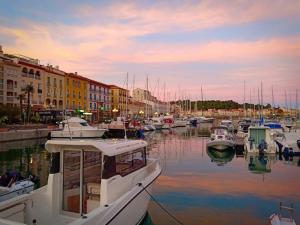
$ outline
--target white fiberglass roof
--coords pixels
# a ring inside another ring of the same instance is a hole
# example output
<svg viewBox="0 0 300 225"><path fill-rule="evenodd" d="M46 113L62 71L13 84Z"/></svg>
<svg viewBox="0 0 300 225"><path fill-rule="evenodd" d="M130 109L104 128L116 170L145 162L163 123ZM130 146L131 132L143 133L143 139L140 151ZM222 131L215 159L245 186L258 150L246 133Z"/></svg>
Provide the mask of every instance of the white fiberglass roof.
<svg viewBox="0 0 300 225"><path fill-rule="evenodd" d="M103 152L104 155L112 156L132 151L147 146L147 142L140 140L136 140L114 139L107 139L103 140L99 139L77 139L73 140L67 139L55 139L53 140L48 140L46 143L46 150L50 152L58 152L64 150L62 149L69 150L79 150L84 149L82 150L98 151L96 150Z"/></svg>
<svg viewBox="0 0 300 225"><path fill-rule="evenodd" d="M64 123L87 123L87 121L78 117L69 117L71 118L61 121Z"/></svg>

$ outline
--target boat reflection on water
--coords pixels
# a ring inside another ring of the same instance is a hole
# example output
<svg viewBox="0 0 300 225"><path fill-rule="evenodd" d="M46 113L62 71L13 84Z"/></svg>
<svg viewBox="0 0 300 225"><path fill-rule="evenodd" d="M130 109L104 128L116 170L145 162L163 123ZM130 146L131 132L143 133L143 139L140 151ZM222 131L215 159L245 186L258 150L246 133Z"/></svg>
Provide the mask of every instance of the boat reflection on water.
<svg viewBox="0 0 300 225"><path fill-rule="evenodd" d="M212 163L213 162L215 163L219 166L222 166L226 164L227 163L231 162L234 157L235 153L234 149L233 148L229 148L225 150L227 151L220 151L216 149L212 148L207 148L207 154L210 158Z"/></svg>
<svg viewBox="0 0 300 225"><path fill-rule="evenodd" d="M246 159L248 163L248 170L253 173L258 174L270 173L272 168L272 167L276 161L276 156L274 155L253 155L247 154L246 157Z"/></svg>

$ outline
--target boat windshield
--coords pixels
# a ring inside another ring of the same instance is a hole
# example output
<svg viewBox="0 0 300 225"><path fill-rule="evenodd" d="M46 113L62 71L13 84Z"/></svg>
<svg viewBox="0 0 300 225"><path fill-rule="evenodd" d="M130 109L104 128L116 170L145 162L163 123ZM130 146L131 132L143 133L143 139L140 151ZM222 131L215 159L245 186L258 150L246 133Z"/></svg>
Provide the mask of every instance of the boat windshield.
<svg viewBox="0 0 300 225"><path fill-rule="evenodd" d="M215 129L214 132L216 135L224 135L225 134L225 130L223 129Z"/></svg>
<svg viewBox="0 0 300 225"><path fill-rule="evenodd" d="M81 122L80 124L83 126L88 126L88 123L86 122Z"/></svg>
<svg viewBox="0 0 300 225"><path fill-rule="evenodd" d="M102 176L103 179L108 179L113 176L118 175L125 176L145 166L146 166L146 148L142 148L135 151L127 153L125 153L115 156L105 156L104 159L104 166Z"/></svg>

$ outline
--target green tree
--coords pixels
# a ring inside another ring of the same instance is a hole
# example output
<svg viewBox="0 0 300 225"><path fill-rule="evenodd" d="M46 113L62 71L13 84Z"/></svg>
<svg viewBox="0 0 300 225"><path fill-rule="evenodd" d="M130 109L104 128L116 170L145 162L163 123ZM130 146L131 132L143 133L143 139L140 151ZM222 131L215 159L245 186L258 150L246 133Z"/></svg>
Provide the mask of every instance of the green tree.
<svg viewBox="0 0 300 225"><path fill-rule="evenodd" d="M27 121L30 122L30 100L31 94L35 93L34 92L34 88L32 84L27 84L29 85L26 85L24 89L25 93L27 96Z"/></svg>
<svg viewBox="0 0 300 225"><path fill-rule="evenodd" d="M23 115L23 99L25 98L25 94L23 93L19 94L18 96L20 107L20 119L23 123L23 118L24 120Z"/></svg>

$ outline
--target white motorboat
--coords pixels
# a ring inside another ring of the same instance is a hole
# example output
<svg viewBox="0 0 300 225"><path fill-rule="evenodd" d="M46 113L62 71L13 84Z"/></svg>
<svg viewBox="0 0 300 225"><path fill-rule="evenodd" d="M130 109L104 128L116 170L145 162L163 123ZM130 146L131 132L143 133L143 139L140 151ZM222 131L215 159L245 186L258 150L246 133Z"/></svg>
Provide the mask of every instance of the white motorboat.
<svg viewBox="0 0 300 225"><path fill-rule="evenodd" d="M0 202L8 200L23 194L29 193L34 190L34 184L31 180L27 179L18 181L15 182L8 186L10 187L4 186L0 186Z"/></svg>
<svg viewBox="0 0 300 225"><path fill-rule="evenodd" d="M234 131L234 127L232 121L230 120L221 120L220 125L220 126L224 126L227 127L229 132L233 132Z"/></svg>
<svg viewBox="0 0 300 225"><path fill-rule="evenodd" d="M86 138L98 138L102 137L106 129L99 128L90 126L87 122L86 120L76 117L72 117L68 119L61 122L59 126L62 130L54 131L51 132L51 138L81 138L79 139Z"/></svg>
<svg viewBox="0 0 300 225"><path fill-rule="evenodd" d="M206 116L201 116L197 118L197 123L213 123L214 119L215 118L204 117Z"/></svg>
<svg viewBox="0 0 300 225"><path fill-rule="evenodd" d="M171 128L182 127L186 127L187 123L187 121L182 119L175 119L173 125L172 123Z"/></svg>
<svg viewBox="0 0 300 225"><path fill-rule="evenodd" d="M163 126L162 119L159 117L153 117L151 120L151 125L153 125L154 126L156 130L161 130Z"/></svg>
<svg viewBox="0 0 300 225"><path fill-rule="evenodd" d="M145 124L143 127L144 131L155 131L156 130L155 126L154 126L150 124Z"/></svg>
<svg viewBox="0 0 300 225"><path fill-rule="evenodd" d="M41 224L45 225L56 224L89 225L96 224L100 225L107 224L115 225L120 224L125 225L140 224L147 211L150 198L151 186L155 180L161 173L161 168L157 159L147 157L146 149L147 143L141 140L119 140L115 139L111 140L87 139L80 140L76 139L57 139L47 141L46 148L51 154L51 166L47 185L28 194L23 195L0 203L0 224Z"/></svg>
<svg viewBox="0 0 300 225"><path fill-rule="evenodd" d="M250 126L248 129L248 133L244 139L244 145L247 152L252 153L269 153L274 154L278 151L278 147L279 148L273 135L270 128L269 127L261 126Z"/></svg>
<svg viewBox="0 0 300 225"><path fill-rule="evenodd" d="M285 206L284 207L280 201L280 212L278 213L273 213L270 217L270 221L271 225L296 225L296 223L293 217L293 213L294 209L293 205L289 206L291 207ZM282 210L288 210L290 214L289 217L284 217L282 214Z"/></svg>
<svg viewBox="0 0 300 225"><path fill-rule="evenodd" d="M223 151L227 149L232 149L234 146L234 144L232 136L229 132L227 127L219 126L221 127L212 127L211 132L211 138L207 143L207 147L209 148L213 148L220 151Z"/></svg>

